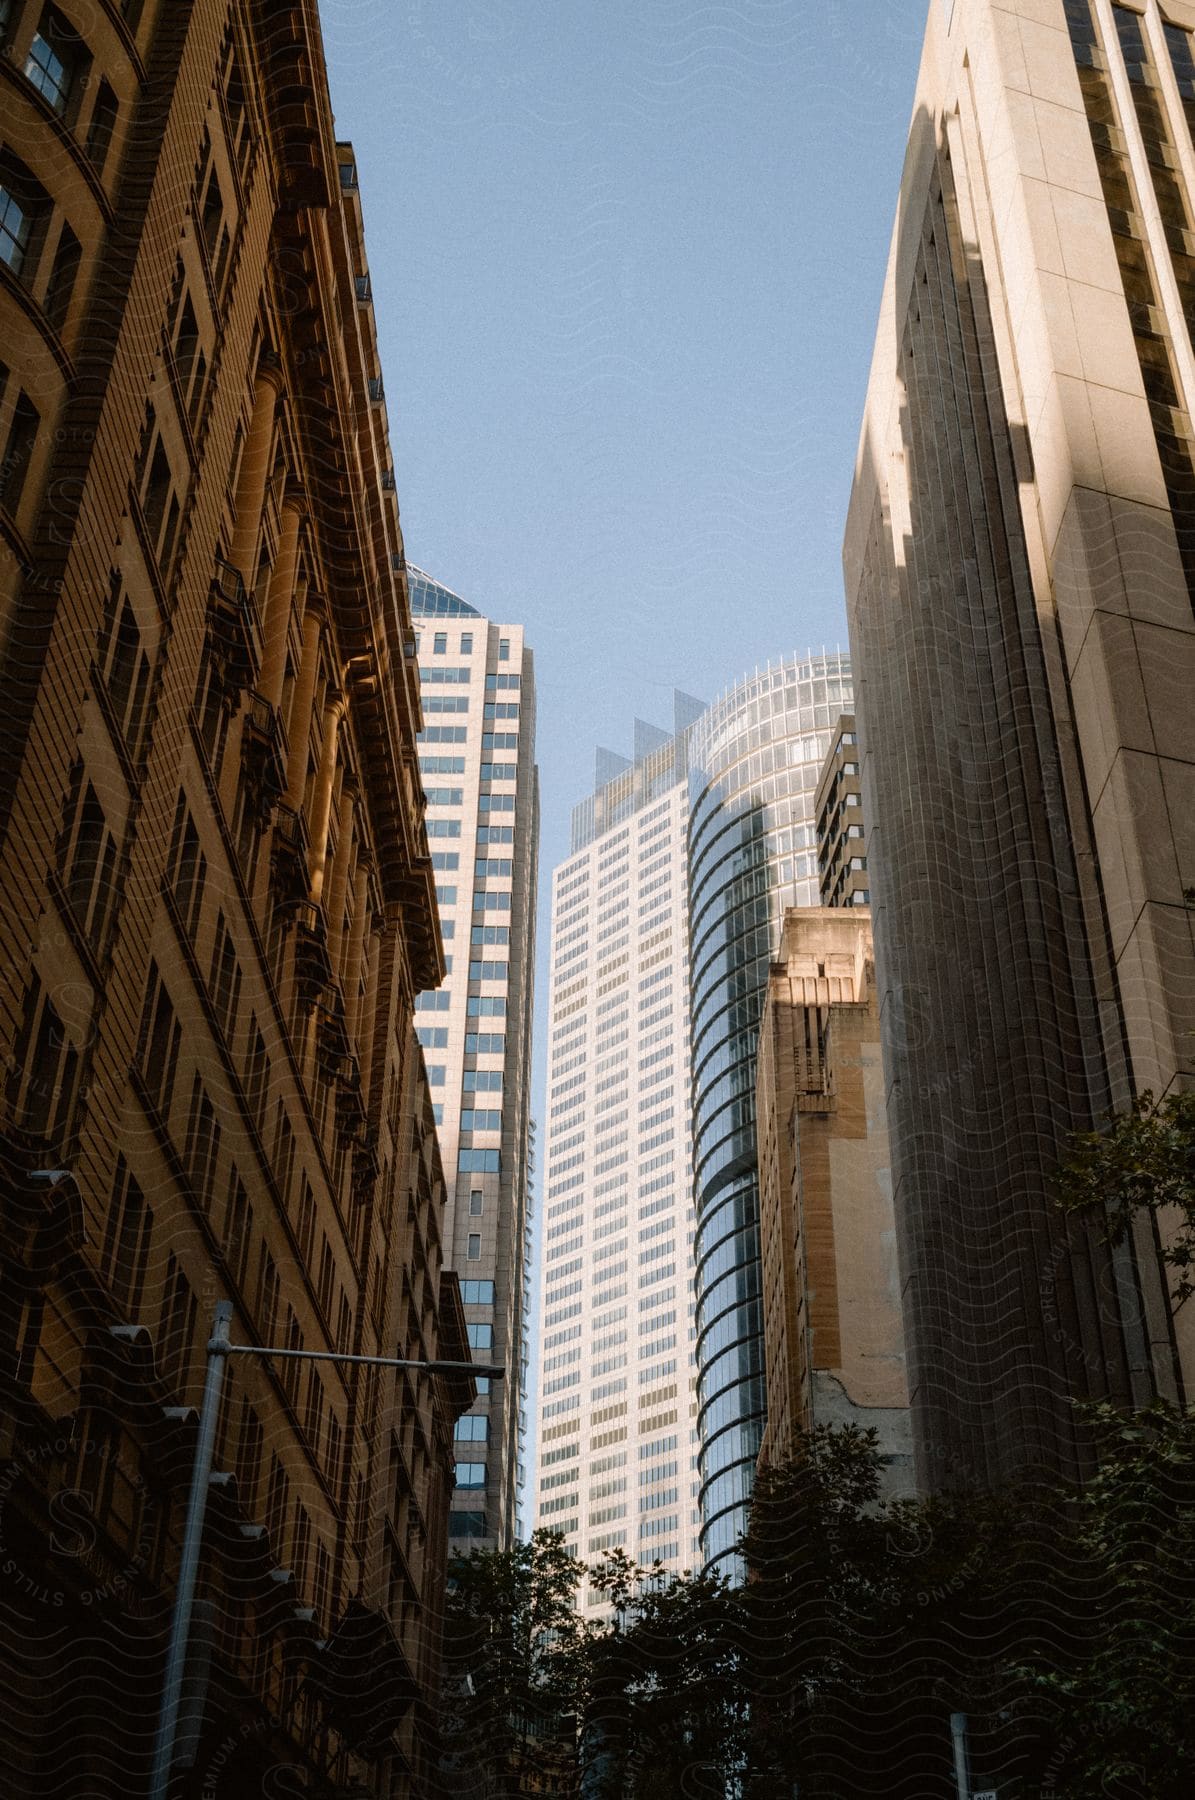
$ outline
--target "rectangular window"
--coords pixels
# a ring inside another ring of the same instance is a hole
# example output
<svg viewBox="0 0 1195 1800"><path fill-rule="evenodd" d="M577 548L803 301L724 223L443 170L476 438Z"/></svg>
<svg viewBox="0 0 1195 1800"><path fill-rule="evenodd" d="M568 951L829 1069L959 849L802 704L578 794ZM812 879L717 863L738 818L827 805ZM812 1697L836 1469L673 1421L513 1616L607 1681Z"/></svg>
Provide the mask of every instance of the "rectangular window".
<svg viewBox="0 0 1195 1800"><path fill-rule="evenodd" d="M510 639L501 638L499 641L499 660L507 662L510 658Z"/></svg>
<svg viewBox="0 0 1195 1800"><path fill-rule="evenodd" d="M462 1132L476 1131L481 1132L499 1131L501 1127L501 1111L487 1109L483 1110L465 1109L460 1114L460 1128Z"/></svg>
<svg viewBox="0 0 1195 1800"><path fill-rule="evenodd" d="M33 36L23 72L30 83L59 115L66 115L72 94L83 85L90 61L83 40L73 26L52 6L43 11L38 28Z"/></svg>
<svg viewBox="0 0 1195 1800"><path fill-rule="evenodd" d="M135 1321L140 1305L150 1246L152 1215L145 1201L143 1192L121 1155L118 1159L104 1251L104 1272L115 1303L130 1322Z"/></svg>
<svg viewBox="0 0 1195 1800"><path fill-rule="evenodd" d="M458 1170L463 1173L492 1173L496 1174L500 1172L500 1152L496 1149L465 1148L460 1151L458 1157Z"/></svg>
<svg viewBox="0 0 1195 1800"><path fill-rule="evenodd" d="M266 1245L262 1244L260 1252L255 1310L257 1328L261 1342L269 1344L274 1340L280 1289L279 1279L275 1263Z"/></svg>
<svg viewBox="0 0 1195 1800"><path fill-rule="evenodd" d="M467 1093L477 1091L501 1091L503 1079L502 1070L465 1069L462 1079L462 1088Z"/></svg>
<svg viewBox="0 0 1195 1800"><path fill-rule="evenodd" d="M460 641L460 653L466 655L471 655L473 651L473 634L470 632L466 633L462 633Z"/></svg>
<svg viewBox="0 0 1195 1800"><path fill-rule="evenodd" d="M100 81L88 131L85 151L97 170L102 175L113 136L118 112L118 107L115 93L106 81Z"/></svg>
<svg viewBox="0 0 1195 1800"><path fill-rule="evenodd" d="M172 1089L181 1042L181 1030L167 990L161 979L156 963L151 962L147 983L140 1037L140 1059L142 1076L151 1097L159 1107L167 1102Z"/></svg>
<svg viewBox="0 0 1195 1800"><path fill-rule="evenodd" d="M234 1169L231 1180L223 1234L223 1256L229 1277L236 1287L243 1286L247 1270L250 1235L248 1200L245 1188Z"/></svg>
<svg viewBox="0 0 1195 1800"><path fill-rule="evenodd" d="M65 322L81 259L81 247L78 239L69 226L64 223L61 229L44 302L44 309L49 321L59 331Z"/></svg>
<svg viewBox="0 0 1195 1800"><path fill-rule="evenodd" d="M477 1233L470 1233L468 1237L467 1254L467 1261L480 1260L481 1254L481 1236Z"/></svg>
<svg viewBox="0 0 1195 1800"><path fill-rule="evenodd" d="M454 1436L458 1442L474 1442L483 1443L488 1441L489 1431L489 1422L487 1417L479 1415L466 1415L456 1421Z"/></svg>
<svg viewBox="0 0 1195 1800"><path fill-rule="evenodd" d="M443 655L447 653L447 633L443 631L438 631L434 633L433 645L433 653L436 655Z"/></svg>
<svg viewBox="0 0 1195 1800"><path fill-rule="evenodd" d="M474 925L471 930L471 944L476 945L509 945L509 926L487 925Z"/></svg>
<svg viewBox="0 0 1195 1800"><path fill-rule="evenodd" d="M113 574L98 649L99 664L110 708L118 730L134 759L139 752L150 678L150 662L141 645L141 638L135 614L118 576Z"/></svg>
<svg viewBox="0 0 1195 1800"><path fill-rule="evenodd" d="M484 1196L482 1192L475 1190L470 1193L470 1216L481 1216L484 1210Z"/></svg>
<svg viewBox="0 0 1195 1800"><path fill-rule="evenodd" d="M197 1199L205 1211L210 1210L220 1149L221 1131L213 1107L204 1090L201 1077L196 1075L193 1082L187 1130L185 1158L189 1177Z"/></svg>
<svg viewBox="0 0 1195 1800"><path fill-rule="evenodd" d="M84 782L82 764L77 763L72 772L72 795L68 802L69 811L60 848L60 869L73 913L93 948L98 950L103 942L106 924L116 891L115 871L117 856L115 841L107 826L103 809L90 782Z"/></svg>
<svg viewBox="0 0 1195 1800"><path fill-rule="evenodd" d="M455 1466L455 1475L454 1480L456 1488L470 1488L475 1489L485 1487L485 1462L466 1462L458 1461Z"/></svg>
<svg viewBox="0 0 1195 1800"><path fill-rule="evenodd" d="M28 471L40 428L40 414L27 395L23 391L17 397L0 465L0 502L10 514L15 514L20 504ZM3 190L0 190L0 206L3 200ZM0 254L4 248L0 236Z"/></svg>
<svg viewBox="0 0 1195 1800"><path fill-rule="evenodd" d="M449 1514L449 1538L481 1538L487 1536L487 1525L485 1511L453 1511Z"/></svg>
<svg viewBox="0 0 1195 1800"><path fill-rule="evenodd" d="M468 1324L467 1329L469 1346L475 1349L491 1350L493 1346L493 1324L488 1322L474 1322Z"/></svg>
<svg viewBox="0 0 1195 1800"><path fill-rule="evenodd" d="M22 271L32 232L32 216L27 204L22 205L22 198L8 186L7 175L0 177L0 257L16 276Z"/></svg>
<svg viewBox="0 0 1195 1800"><path fill-rule="evenodd" d="M197 1300L173 1253L168 1259L164 1299L159 1328L159 1363L165 1380L177 1390L183 1389L186 1383L197 1314Z"/></svg>
<svg viewBox="0 0 1195 1800"><path fill-rule="evenodd" d="M484 1279L470 1279L461 1282L462 1302L467 1305L493 1305L495 1296L493 1280Z"/></svg>

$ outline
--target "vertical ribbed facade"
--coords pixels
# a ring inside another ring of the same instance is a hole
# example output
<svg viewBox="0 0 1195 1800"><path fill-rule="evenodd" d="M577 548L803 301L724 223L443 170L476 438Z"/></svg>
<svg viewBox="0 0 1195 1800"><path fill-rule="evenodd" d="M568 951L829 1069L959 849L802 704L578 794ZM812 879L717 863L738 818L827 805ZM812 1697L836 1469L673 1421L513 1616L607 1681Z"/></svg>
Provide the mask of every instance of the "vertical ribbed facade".
<svg viewBox="0 0 1195 1800"><path fill-rule="evenodd" d="M932 6L870 386L845 551L914 1425L921 1483L932 1488L1082 1468L1073 1398L1174 1393L1192 1350L1186 1314L1170 1315L1151 1225L1115 1255L1060 1221L1049 1188L1069 1135L1146 1087L1158 1094L1191 1081L1195 1040L1195 751L1190 702L1195 683L1192 291L1195 276L1194 6L1114 6L1107 0L958 0Z"/></svg>
<svg viewBox="0 0 1195 1800"><path fill-rule="evenodd" d="M696 1223L695 1260L702 1553L706 1565L728 1566L742 1529L764 1425L765 1397L755 1114L756 1053L764 1000L785 906L818 904L814 794L836 721L852 700L848 658L837 653L784 661L744 679L706 710L692 731L689 747L690 818L688 852L693 1146Z"/></svg>
<svg viewBox="0 0 1195 1800"><path fill-rule="evenodd" d="M447 1182L446 1255L461 1277L469 1336L478 1359L505 1365L504 1381L480 1380L478 1401L456 1427L456 1485L449 1534L459 1548L506 1547L515 1541L518 1523L530 1214L530 1076L539 814L533 659L521 626L494 623L422 571L412 568L409 578L424 714L418 754L447 969L443 986L416 999L417 1027L426 1058Z"/></svg>

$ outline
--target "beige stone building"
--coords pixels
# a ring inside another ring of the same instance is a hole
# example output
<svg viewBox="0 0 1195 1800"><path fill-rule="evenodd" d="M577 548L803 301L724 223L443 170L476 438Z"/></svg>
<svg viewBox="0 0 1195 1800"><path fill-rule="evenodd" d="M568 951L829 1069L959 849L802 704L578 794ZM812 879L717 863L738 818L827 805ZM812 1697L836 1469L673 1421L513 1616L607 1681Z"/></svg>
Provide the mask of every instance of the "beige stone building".
<svg viewBox="0 0 1195 1800"><path fill-rule="evenodd" d="M450 1515L450 1543L461 1550L511 1547L517 1540L525 1429L523 1385L530 1276L531 1164L530 1092L538 838L534 657L520 625L495 622L422 571L409 569L409 589L417 642L424 721L418 744L421 776L428 801L427 827L445 948L445 979L440 989L418 995L416 1030L425 1051L448 1194L444 1237L450 1260L460 1271L470 1342L483 1359L505 1365L504 1380L479 1379L476 1406L457 1422L456 1490Z"/></svg>
<svg viewBox="0 0 1195 1800"><path fill-rule="evenodd" d="M780 1461L793 1450L797 1434L818 1425L852 1424L876 1430L889 1494L908 1492L911 1486L911 1442L870 916L864 907L787 909L779 951L771 970L761 1026L756 1089L767 1420L760 1461Z"/></svg>
<svg viewBox="0 0 1195 1800"><path fill-rule="evenodd" d="M1071 1396L1188 1394L1195 1369L1195 1317L1171 1313L1150 1229L1114 1256L1058 1221L1048 1183L1069 1135L1146 1088L1159 1095L1191 1079L1195 1049L1195 518L1193 297L1195 277L1195 7L1180 0L934 0L929 16L846 536L845 561L888 1087L912 1402L921 1474L931 1486L1082 1466Z"/></svg>
<svg viewBox="0 0 1195 1800"><path fill-rule="evenodd" d="M10 1795L126 1795L144 1787L213 1305L232 1301L234 1339L320 1351L468 1359L464 1312L440 1247L444 1192L426 1072L413 1029L414 994L439 982L443 957L417 760L419 688L353 151L335 142L315 6L167 0L11 0L0 7L0 718L0 1042L6 1070L0 1126L0 1561L0 1759ZM473 1399L473 1381L321 1363L235 1360L225 1384L176 1791L428 1793L455 1418Z"/></svg>

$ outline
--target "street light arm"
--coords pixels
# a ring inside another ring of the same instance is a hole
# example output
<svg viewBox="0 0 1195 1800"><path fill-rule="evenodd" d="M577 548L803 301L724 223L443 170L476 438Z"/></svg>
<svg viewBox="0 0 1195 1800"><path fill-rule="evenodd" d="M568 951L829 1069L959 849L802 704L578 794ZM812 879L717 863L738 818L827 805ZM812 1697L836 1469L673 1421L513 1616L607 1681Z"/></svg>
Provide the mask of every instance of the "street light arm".
<svg viewBox="0 0 1195 1800"><path fill-rule="evenodd" d="M506 1373L504 1366L449 1360L384 1357L232 1343L229 1338L233 1309L229 1301L221 1301L215 1308L212 1331L207 1346L207 1369L184 1530L149 1786L149 1800L166 1800L175 1756L179 1710L189 1642L191 1620L223 1378L228 1356L239 1355L419 1370L434 1374L459 1374L502 1380ZM139 1327L115 1327L128 1335Z"/></svg>
<svg viewBox="0 0 1195 1800"><path fill-rule="evenodd" d="M430 1373L467 1374L494 1379L504 1379L506 1372L504 1365L490 1365L472 1362L429 1359L395 1358L324 1351L314 1351L280 1347L228 1343L218 1347L219 1354L256 1356L297 1360L326 1361L341 1364L423 1370Z"/></svg>

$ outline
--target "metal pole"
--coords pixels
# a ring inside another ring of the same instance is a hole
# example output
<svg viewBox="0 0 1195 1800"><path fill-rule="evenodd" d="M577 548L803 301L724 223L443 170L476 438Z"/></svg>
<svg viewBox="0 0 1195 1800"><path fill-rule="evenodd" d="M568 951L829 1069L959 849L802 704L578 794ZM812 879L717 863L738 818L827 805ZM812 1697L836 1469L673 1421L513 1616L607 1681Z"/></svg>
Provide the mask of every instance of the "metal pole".
<svg viewBox="0 0 1195 1800"><path fill-rule="evenodd" d="M463 1373L495 1379L505 1378L505 1365L487 1365L482 1363L431 1359L394 1358L327 1351L313 1351L274 1346L228 1343L225 1348L225 1354L311 1361L322 1361L351 1365L362 1365L400 1369L415 1369L433 1373Z"/></svg>
<svg viewBox="0 0 1195 1800"><path fill-rule="evenodd" d="M971 1800L967 1731L967 1714L963 1712L953 1712L950 1717L956 1785L958 1800Z"/></svg>
<svg viewBox="0 0 1195 1800"><path fill-rule="evenodd" d="M193 1603L214 1452L221 1389L227 1358L231 1354L415 1369L433 1373L467 1373L503 1379L505 1366L426 1359L409 1359L294 1350L281 1347L233 1344L229 1341L233 1304L224 1300L215 1307L195 1457L192 1475L149 1789L149 1800L167 1800L170 1774L174 1759L179 1708L188 1652Z"/></svg>
<svg viewBox="0 0 1195 1800"><path fill-rule="evenodd" d="M231 1302L221 1301L215 1308L211 1337L207 1346L208 1358L197 1445L189 1495L149 1789L149 1800L166 1800L173 1761L180 1699L189 1643L190 1627L222 1387L233 1310Z"/></svg>

